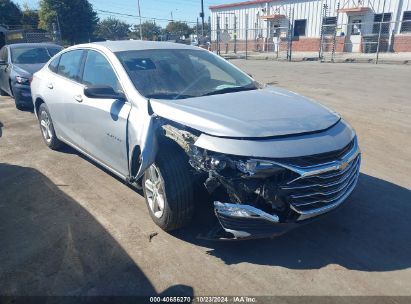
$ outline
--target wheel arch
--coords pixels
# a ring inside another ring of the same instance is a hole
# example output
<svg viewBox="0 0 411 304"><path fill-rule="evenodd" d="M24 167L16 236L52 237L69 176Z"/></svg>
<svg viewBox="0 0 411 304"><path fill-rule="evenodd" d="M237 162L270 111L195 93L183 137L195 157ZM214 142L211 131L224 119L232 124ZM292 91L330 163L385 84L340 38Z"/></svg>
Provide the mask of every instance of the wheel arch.
<svg viewBox="0 0 411 304"><path fill-rule="evenodd" d="M157 137L155 153L154 157L151 159L155 159L159 153L164 153L167 149L171 149L176 150L182 153L186 154L183 148L176 142L163 134L159 133L156 137ZM141 165L141 149L140 145L135 145L132 149L130 160L130 173L131 177L136 177L137 174Z"/></svg>
<svg viewBox="0 0 411 304"><path fill-rule="evenodd" d="M38 111L41 104L45 103L45 102L41 97L37 97L34 104L34 109L36 116L38 115Z"/></svg>
<svg viewBox="0 0 411 304"><path fill-rule="evenodd" d="M9 78L9 84L10 96L14 98L14 95L12 83L12 78Z"/></svg>

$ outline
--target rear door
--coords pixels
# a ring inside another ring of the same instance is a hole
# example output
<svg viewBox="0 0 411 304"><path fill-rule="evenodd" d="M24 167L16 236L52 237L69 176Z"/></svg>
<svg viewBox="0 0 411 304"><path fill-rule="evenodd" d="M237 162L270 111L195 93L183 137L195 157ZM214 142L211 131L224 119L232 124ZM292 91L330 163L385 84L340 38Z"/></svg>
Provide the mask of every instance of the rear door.
<svg viewBox="0 0 411 304"><path fill-rule="evenodd" d="M132 106L129 102L112 99L89 98L82 94L81 97L82 101L73 109L72 114L75 119L79 133L78 136L83 143L82 147L92 156L124 176L128 176L127 141L127 126L128 116ZM116 91L123 91L118 77L112 65L105 55L95 50L89 50L85 56L82 82L84 86L101 85L107 85L111 87Z"/></svg>
<svg viewBox="0 0 411 304"><path fill-rule="evenodd" d="M63 53L60 57L58 65L56 69L52 66L48 66L52 73L48 73L51 77L46 80L47 91L45 99L51 113L56 130L60 137L79 147L83 145L79 136L78 127L74 114L81 105L79 100L83 92L84 87L81 83L80 76L84 50L74 50Z"/></svg>

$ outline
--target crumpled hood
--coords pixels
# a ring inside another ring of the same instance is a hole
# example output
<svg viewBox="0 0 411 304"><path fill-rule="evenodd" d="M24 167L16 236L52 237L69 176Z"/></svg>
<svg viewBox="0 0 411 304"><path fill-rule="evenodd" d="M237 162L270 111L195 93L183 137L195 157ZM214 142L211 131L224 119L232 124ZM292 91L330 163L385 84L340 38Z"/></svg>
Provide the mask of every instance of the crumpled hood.
<svg viewBox="0 0 411 304"><path fill-rule="evenodd" d="M19 74L22 76L31 77L34 73L38 71L46 64L43 63L39 63L41 64L14 64L14 70Z"/></svg>
<svg viewBox="0 0 411 304"><path fill-rule="evenodd" d="M234 137L251 138L290 135L319 131L326 129L337 123L341 119L338 115L323 106L295 93L275 87L267 87L263 89L185 99L175 100L151 100L152 109L157 115L211 135L223 137Z"/></svg>

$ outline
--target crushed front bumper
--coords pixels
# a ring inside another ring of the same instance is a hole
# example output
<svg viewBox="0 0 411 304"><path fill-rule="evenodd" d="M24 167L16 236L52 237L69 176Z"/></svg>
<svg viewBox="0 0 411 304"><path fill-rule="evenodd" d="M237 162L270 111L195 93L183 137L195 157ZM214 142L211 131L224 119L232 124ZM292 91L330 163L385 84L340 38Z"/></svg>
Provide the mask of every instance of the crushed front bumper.
<svg viewBox="0 0 411 304"><path fill-rule="evenodd" d="M279 185L278 197L288 206L289 212L281 212L278 208L267 209L269 213L245 203L238 204L214 202L214 208L215 214L223 230L228 238L237 239L272 237L285 233L289 230L308 222L339 207L351 194L355 188L359 177L361 158L360 151L356 140L353 141L351 150L339 159L326 163L303 167L286 165L293 172L298 173L298 177Z"/></svg>
<svg viewBox="0 0 411 304"><path fill-rule="evenodd" d="M223 203L216 201L218 202L214 202L214 208L216 216L222 228L226 233L219 236L219 239L240 239L263 238L278 236L298 226L298 223L280 223L278 216L274 214L270 214L249 205Z"/></svg>

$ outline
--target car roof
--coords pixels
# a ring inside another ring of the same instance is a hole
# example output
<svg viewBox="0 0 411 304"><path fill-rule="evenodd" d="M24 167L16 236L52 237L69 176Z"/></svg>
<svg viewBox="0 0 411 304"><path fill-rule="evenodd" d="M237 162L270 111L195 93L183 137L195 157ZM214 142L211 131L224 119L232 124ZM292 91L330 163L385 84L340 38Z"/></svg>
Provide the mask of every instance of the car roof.
<svg viewBox="0 0 411 304"><path fill-rule="evenodd" d="M86 44L81 45L82 47L87 46L94 46L92 45L104 47L108 49L112 52L117 52L137 50L162 49L188 49L199 50L199 48L188 45L168 42L147 41L135 40L125 40L121 41L111 41L97 42Z"/></svg>
<svg viewBox="0 0 411 304"><path fill-rule="evenodd" d="M62 49L62 46L56 44L50 43L17 43L15 44L8 44L7 46L12 49L12 48L25 47L61 47Z"/></svg>

